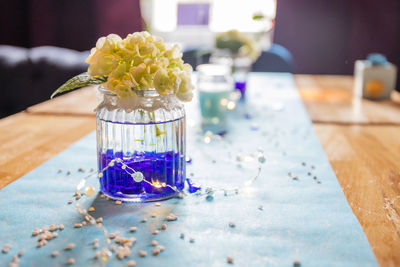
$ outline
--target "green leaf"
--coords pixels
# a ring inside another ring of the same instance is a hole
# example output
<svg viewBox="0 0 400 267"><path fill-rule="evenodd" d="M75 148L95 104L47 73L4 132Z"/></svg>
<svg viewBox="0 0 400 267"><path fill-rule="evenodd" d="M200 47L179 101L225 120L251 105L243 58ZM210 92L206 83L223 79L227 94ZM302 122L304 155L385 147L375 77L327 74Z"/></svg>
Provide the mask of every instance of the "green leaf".
<svg viewBox="0 0 400 267"><path fill-rule="evenodd" d="M50 98L52 98L58 94L76 89L84 87L90 85L94 85L101 84L107 81L107 77L103 77L95 78L89 76L87 72L80 74L70 79L61 86L55 91L53 93Z"/></svg>

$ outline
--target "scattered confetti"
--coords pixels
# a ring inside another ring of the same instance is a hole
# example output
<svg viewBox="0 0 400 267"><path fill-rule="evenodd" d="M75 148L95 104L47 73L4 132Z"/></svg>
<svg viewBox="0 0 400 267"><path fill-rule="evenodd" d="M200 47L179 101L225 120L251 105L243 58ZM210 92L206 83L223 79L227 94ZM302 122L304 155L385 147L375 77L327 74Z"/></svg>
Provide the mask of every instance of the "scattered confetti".
<svg viewBox="0 0 400 267"><path fill-rule="evenodd" d="M159 254L160 252L161 251L157 248L156 247L153 251L153 255L155 256Z"/></svg>
<svg viewBox="0 0 400 267"><path fill-rule="evenodd" d="M127 262L127 265L128 267L132 267L136 266L136 262L134 260L130 260Z"/></svg>
<svg viewBox="0 0 400 267"><path fill-rule="evenodd" d="M147 252L142 250L139 251L139 256L144 257L147 255Z"/></svg>
<svg viewBox="0 0 400 267"><path fill-rule="evenodd" d="M167 215L166 218L167 221L174 221L178 219L178 217L172 213L171 213Z"/></svg>
<svg viewBox="0 0 400 267"><path fill-rule="evenodd" d="M59 252L57 251L53 251L51 255L53 257L57 257L59 254Z"/></svg>
<svg viewBox="0 0 400 267"><path fill-rule="evenodd" d="M71 243L67 245L65 249L66 250L70 250L75 247L75 244L73 243Z"/></svg>

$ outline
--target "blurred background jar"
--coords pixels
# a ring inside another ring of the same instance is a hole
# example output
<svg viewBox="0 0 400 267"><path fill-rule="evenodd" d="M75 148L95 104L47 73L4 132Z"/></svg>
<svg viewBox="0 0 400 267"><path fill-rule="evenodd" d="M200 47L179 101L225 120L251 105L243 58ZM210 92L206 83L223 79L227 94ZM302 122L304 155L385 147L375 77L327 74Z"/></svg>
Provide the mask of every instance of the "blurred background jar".
<svg viewBox="0 0 400 267"><path fill-rule="evenodd" d="M231 69L229 66L220 64L202 64L197 67L198 74L197 81L197 86L199 97L200 108L202 119L202 128L207 131L211 131L215 133L222 133L227 131L228 118L227 115L228 110L234 109L236 105L232 99L233 83L233 79L231 75Z"/></svg>

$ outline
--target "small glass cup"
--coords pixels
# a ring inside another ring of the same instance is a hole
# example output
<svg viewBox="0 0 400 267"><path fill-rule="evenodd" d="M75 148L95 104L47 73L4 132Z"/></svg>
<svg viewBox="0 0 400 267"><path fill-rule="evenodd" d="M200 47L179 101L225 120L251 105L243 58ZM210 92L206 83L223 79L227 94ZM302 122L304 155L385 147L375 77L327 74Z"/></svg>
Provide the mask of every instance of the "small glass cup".
<svg viewBox="0 0 400 267"><path fill-rule="evenodd" d="M213 64L202 64L197 67L198 74L197 85L199 96L200 107L202 118L202 125L204 130L208 130L217 133L222 133L226 131L227 123L227 111L235 107L235 102L231 101L231 95L233 88L233 80L231 76L231 70L227 65Z"/></svg>
<svg viewBox="0 0 400 267"><path fill-rule="evenodd" d="M250 58L248 57L238 57L233 60L233 77L235 85L235 90L237 90L241 95L241 99L244 100L245 98L246 89L247 85L248 75L251 69L252 62Z"/></svg>

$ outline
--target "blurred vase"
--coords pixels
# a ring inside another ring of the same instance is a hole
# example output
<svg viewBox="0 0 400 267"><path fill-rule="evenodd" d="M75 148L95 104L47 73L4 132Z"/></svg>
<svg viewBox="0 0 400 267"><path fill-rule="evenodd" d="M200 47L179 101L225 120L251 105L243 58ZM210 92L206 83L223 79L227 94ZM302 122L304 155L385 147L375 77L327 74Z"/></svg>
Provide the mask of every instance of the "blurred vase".
<svg viewBox="0 0 400 267"><path fill-rule="evenodd" d="M227 123L227 111L234 108L234 102L231 101L231 97L233 85L231 74L231 67L219 64L202 64L197 67L198 74L197 85L199 96L200 109L202 117L202 125L204 130L209 130L215 133L221 133L226 131Z"/></svg>
<svg viewBox="0 0 400 267"><path fill-rule="evenodd" d="M158 95L155 90L137 91L138 96L124 103L119 100L115 94L100 86L98 90L98 95L101 102L96 110L97 126L97 150L100 187L102 192L110 198L129 202L145 202L166 199L174 196L184 187L185 171L185 148L186 142L185 129L185 111L183 106L173 94L165 96Z"/></svg>
<svg viewBox="0 0 400 267"><path fill-rule="evenodd" d="M245 99L246 88L247 86L248 75L251 70L252 62L251 58L246 56L241 56L237 54L231 53L230 49L215 49L212 54L210 58L210 63L216 64L220 64L228 66L231 70L232 75L234 82L234 89L240 93L240 99L243 100Z"/></svg>

